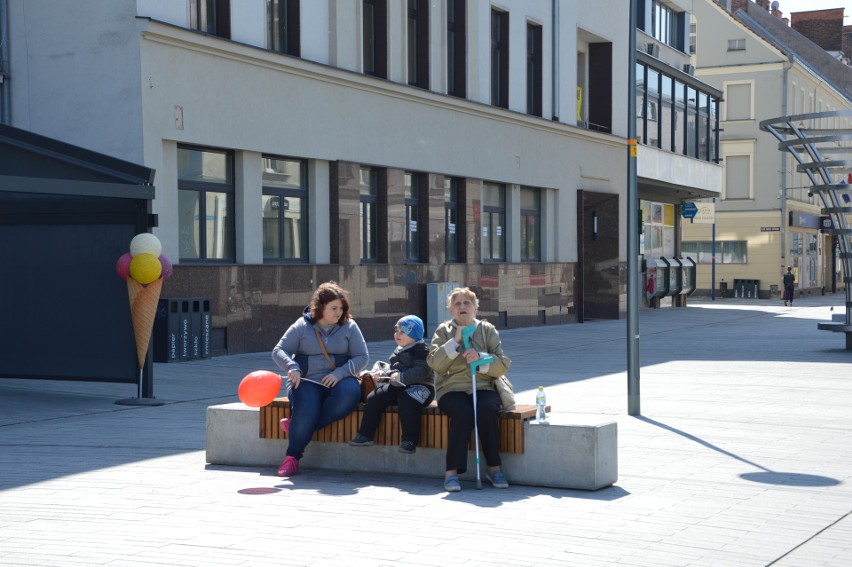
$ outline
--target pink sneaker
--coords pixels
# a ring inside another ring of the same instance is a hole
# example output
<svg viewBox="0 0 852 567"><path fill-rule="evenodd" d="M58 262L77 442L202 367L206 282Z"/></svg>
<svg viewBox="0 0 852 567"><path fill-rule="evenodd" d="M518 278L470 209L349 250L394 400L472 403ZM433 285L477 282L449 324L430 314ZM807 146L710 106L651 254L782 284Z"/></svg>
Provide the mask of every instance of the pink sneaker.
<svg viewBox="0 0 852 567"><path fill-rule="evenodd" d="M281 431L288 435L289 431L290 423L290 418L284 418L280 420L279 424Z"/></svg>
<svg viewBox="0 0 852 567"><path fill-rule="evenodd" d="M299 472L299 462L296 458L288 455L279 467L277 472L278 476L285 477L289 477L294 475Z"/></svg>

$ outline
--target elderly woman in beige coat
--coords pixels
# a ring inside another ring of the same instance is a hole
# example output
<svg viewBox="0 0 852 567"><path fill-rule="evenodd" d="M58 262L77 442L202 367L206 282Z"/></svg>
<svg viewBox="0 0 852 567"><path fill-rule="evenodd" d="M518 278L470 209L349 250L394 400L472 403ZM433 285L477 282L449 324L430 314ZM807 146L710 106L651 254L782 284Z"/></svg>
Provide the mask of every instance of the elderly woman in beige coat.
<svg viewBox="0 0 852 567"><path fill-rule="evenodd" d="M444 488L449 492L461 491L459 475L467 471L468 448L475 417L483 454L488 468L487 477L496 488L508 488L508 482L502 470L499 449L498 415L501 403L493 381L506 373L512 361L504 355L499 335L494 325L476 318L479 305L476 294L468 288L455 288L448 297L448 306L452 319L439 325L433 336L427 362L436 373L437 397L439 408L449 416L449 427ZM473 384L470 363L488 355L493 356L493 362L478 366L476 376L476 413L473 407ZM470 348L464 348L462 329L475 324L475 330L470 338Z"/></svg>

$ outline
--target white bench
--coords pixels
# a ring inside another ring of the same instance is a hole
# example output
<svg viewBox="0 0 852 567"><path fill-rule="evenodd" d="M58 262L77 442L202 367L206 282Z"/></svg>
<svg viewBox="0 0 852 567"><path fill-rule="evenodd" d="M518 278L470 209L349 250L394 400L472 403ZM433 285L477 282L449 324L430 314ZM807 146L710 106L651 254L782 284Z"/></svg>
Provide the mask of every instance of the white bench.
<svg viewBox="0 0 852 567"><path fill-rule="evenodd" d="M594 490L610 486L617 481L617 425L611 420L591 420L565 421L559 416L551 416L551 425L540 425L528 422L523 423L524 453L501 453L503 468L511 484L573 489ZM288 441L261 437L260 411L240 403L232 403L207 407L206 459L208 463L220 465L277 467L284 457ZM343 471L400 474L436 477L442 477L445 466L445 449L419 447L415 454L400 453L396 446L351 447L347 443L312 441L300 463L303 468ZM468 480L475 479L475 457L471 450L467 473L461 477Z"/></svg>

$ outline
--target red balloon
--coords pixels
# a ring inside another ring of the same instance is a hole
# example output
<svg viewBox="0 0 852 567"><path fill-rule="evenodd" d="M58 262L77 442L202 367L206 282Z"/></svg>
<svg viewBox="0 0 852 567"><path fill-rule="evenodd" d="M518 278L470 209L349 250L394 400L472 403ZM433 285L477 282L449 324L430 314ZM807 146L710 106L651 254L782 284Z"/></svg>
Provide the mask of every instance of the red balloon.
<svg viewBox="0 0 852 567"><path fill-rule="evenodd" d="M274 372L261 370L252 372L244 377L240 383L238 389L238 395L240 400L246 405L252 407L262 407L271 403L279 393L282 383L282 377Z"/></svg>

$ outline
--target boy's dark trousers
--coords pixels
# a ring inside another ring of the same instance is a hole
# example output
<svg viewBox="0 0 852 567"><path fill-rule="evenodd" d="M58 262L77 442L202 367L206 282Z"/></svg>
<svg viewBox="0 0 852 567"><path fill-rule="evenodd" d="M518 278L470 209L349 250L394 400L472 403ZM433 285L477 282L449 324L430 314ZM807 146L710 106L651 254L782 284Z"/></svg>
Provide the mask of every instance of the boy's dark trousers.
<svg viewBox="0 0 852 567"><path fill-rule="evenodd" d="M435 396L430 395L424 403L420 403L406 393L406 387L394 386L387 383L382 383L368 396L365 405L363 418L358 433L373 440L382 415L389 405L397 405L402 432L402 440L411 442L418 446L420 440L421 420L422 409L430 404Z"/></svg>

